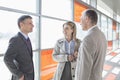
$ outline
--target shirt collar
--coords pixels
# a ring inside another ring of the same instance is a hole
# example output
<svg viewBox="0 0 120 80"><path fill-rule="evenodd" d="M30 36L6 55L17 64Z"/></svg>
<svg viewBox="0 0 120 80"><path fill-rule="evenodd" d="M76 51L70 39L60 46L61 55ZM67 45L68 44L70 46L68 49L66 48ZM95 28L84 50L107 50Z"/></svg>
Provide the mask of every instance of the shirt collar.
<svg viewBox="0 0 120 80"><path fill-rule="evenodd" d="M20 32L25 38L26 39L28 39L28 35L24 34L26 33Z"/></svg>
<svg viewBox="0 0 120 80"><path fill-rule="evenodd" d="M93 26L92 27L88 29L88 32L94 28L98 26L95 25Z"/></svg>
<svg viewBox="0 0 120 80"><path fill-rule="evenodd" d="M70 42L70 43L73 42L74 42L73 38ZM65 42L69 43L66 39L65 38Z"/></svg>

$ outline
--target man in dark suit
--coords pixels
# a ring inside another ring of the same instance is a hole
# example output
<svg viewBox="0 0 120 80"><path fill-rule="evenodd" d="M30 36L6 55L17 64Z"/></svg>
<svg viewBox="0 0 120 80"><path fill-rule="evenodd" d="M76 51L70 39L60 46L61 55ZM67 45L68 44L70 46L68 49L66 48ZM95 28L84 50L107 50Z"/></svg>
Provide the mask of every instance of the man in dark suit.
<svg viewBox="0 0 120 80"><path fill-rule="evenodd" d="M4 61L6 65L12 74L12 79L10 80L34 80L34 66L32 58L33 56L32 48L31 43L28 36L28 33L32 32L34 26L32 21L32 17L28 15L25 15L21 16L18 20L18 24L20 31L19 33L18 31L18 34L10 39L8 48L6 52L4 57Z"/></svg>

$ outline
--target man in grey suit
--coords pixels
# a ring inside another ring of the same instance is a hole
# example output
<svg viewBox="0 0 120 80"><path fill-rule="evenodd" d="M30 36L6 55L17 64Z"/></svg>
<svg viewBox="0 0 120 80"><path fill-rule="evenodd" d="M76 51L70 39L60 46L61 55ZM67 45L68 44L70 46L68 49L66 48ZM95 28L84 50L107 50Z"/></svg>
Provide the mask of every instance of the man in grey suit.
<svg viewBox="0 0 120 80"><path fill-rule="evenodd" d="M96 24L97 24L98 16L97 18L97 13L93 10L88 9L86 10L82 13L81 20L81 25L83 30L88 30L88 34L87 35L83 40L80 47L77 60L77 65L75 75L75 80L102 80L102 74L104 61L107 47L107 43L106 39L104 35L99 29Z"/></svg>
<svg viewBox="0 0 120 80"><path fill-rule="evenodd" d="M32 17L28 15L25 15L21 16L18 20L18 24L20 31L19 33L18 31L18 34L10 39L8 48L6 52L4 57L4 61L8 68L12 74L12 79L10 80L34 80L34 66L32 58L33 56L32 48L31 43L28 36L28 33L32 32L34 26L32 21Z"/></svg>

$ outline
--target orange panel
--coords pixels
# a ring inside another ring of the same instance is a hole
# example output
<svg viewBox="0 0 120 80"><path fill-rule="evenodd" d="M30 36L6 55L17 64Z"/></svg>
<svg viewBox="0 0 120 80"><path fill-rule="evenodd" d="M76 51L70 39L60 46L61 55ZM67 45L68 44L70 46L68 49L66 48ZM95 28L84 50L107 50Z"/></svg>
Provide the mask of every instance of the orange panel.
<svg viewBox="0 0 120 80"><path fill-rule="evenodd" d="M40 74L41 79L39 80L49 80L53 78L53 75L56 69L57 63L58 62L53 61L52 56L53 49L48 49L50 50L42 50L41 53L41 76Z"/></svg>
<svg viewBox="0 0 120 80"><path fill-rule="evenodd" d="M88 9L88 7L84 6L85 5L78 3L76 0L74 3L74 21L79 22L80 22L80 17L82 12L86 9Z"/></svg>
<svg viewBox="0 0 120 80"><path fill-rule="evenodd" d="M113 21L113 28L112 26L113 30L117 31L116 30L116 23L117 22Z"/></svg>
<svg viewBox="0 0 120 80"><path fill-rule="evenodd" d="M108 50L112 50L112 48L113 42L112 41L108 41Z"/></svg>

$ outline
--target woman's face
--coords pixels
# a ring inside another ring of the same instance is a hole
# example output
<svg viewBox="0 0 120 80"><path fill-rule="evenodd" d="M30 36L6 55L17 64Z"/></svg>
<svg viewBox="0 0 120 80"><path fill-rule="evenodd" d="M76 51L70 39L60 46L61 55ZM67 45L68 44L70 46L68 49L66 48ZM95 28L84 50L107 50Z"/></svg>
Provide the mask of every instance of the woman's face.
<svg viewBox="0 0 120 80"><path fill-rule="evenodd" d="M71 26L65 24L63 28L63 32L66 38L67 37L71 37L71 36L73 32L73 28L72 30Z"/></svg>

